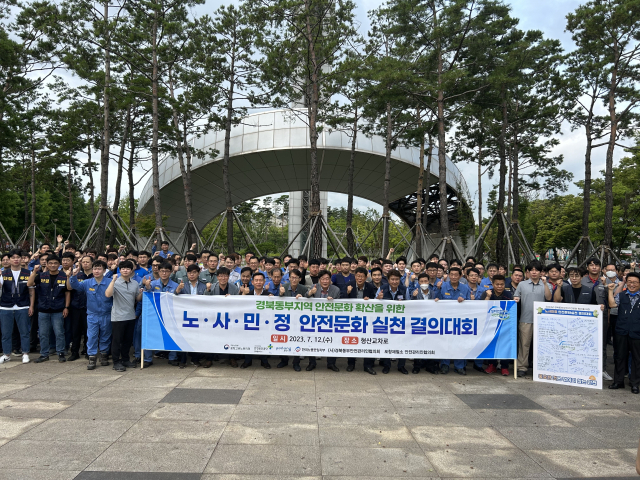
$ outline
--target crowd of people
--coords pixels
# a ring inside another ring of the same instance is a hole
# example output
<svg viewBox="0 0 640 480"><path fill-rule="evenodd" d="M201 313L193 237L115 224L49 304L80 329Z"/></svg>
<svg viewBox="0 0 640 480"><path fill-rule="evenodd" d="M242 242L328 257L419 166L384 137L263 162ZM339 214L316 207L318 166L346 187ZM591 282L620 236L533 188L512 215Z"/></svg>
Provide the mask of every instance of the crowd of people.
<svg viewBox="0 0 640 480"><path fill-rule="evenodd" d="M587 259L585 268L565 268L556 263L543 266L539 261L511 266L477 261L473 256L449 261L435 254L408 262L406 257L369 259L365 257L339 259L335 265L323 258L257 257L250 251L243 256L235 253L217 255L208 250L195 251L195 245L183 255L172 253L166 240L150 252L108 247L104 253L91 248L82 251L59 236L56 248L45 242L33 255L15 248L2 256L0 323L3 353L0 364L21 356L23 364L31 361L29 352L40 352L35 363L43 363L56 354L59 362L74 361L85 355L89 371L111 364L116 371L142 366L150 367L156 359L165 358L172 365L183 368L187 365L187 352L161 352L141 349L143 291L165 292L181 295L256 295L327 299L348 298L400 301L425 300L459 302L493 300L515 300L518 304L517 377L527 377L534 353L533 342L534 301L600 305L603 323L603 379L611 381L610 389L624 388L627 374L632 393L638 394L640 379L640 278L633 264L603 264L596 258ZM467 359L414 358L411 373L449 374L452 361L456 374L467 375ZM190 352L190 363L208 369L216 362L242 368L251 367L253 356L226 355L223 360L217 353ZM510 359L483 360L471 359L473 369L486 374L497 372L509 376ZM383 374L390 373L392 361L399 372L407 375L406 359L378 359ZM607 372L607 343L613 345L614 377ZM375 358L364 358L364 371L375 376ZM316 357L308 357L307 372L317 367ZM329 357L326 368L337 372L336 359ZM261 366L270 369L269 356L260 356ZM289 357L281 356L277 369L289 365ZM355 370L356 358L348 358L347 371ZM292 363L294 370L300 371L300 356L295 356Z"/></svg>

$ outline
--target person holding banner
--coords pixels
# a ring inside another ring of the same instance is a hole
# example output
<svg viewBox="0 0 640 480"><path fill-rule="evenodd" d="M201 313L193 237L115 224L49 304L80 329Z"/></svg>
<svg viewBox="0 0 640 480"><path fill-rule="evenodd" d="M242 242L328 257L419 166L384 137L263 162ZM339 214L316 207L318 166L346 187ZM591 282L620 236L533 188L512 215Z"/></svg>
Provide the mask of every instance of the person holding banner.
<svg viewBox="0 0 640 480"><path fill-rule="evenodd" d="M228 267L220 267L217 272L218 283L212 284L206 284L205 288L204 295L220 295L224 296L235 295L239 295L240 291L239 287L232 283L230 283L230 279L233 272ZM216 359L216 354L210 354L208 353L203 355L204 363L202 364L203 368L210 368L214 359ZM229 365L234 368L238 367L236 356L232 354L228 354ZM193 364L200 365L197 361Z"/></svg>
<svg viewBox="0 0 640 480"><path fill-rule="evenodd" d="M640 297L640 273L629 272L624 281L619 283L617 287L612 283L607 286L609 308L618 307L618 316L614 333L614 361L615 365L614 382L607 388L612 389L625 388L624 377L628 367L629 355L631 355L631 370L629 374L629 382L631 386L631 393L640 394L640 305L638 301ZM622 290L626 285L626 290Z"/></svg>
<svg viewBox="0 0 640 480"><path fill-rule="evenodd" d="M289 270L288 274L289 278L289 283L285 283L280 286L280 296L284 297L300 299L304 297L310 288L300 284L302 273L296 268ZM280 356L280 361L275 368L283 368L288 365L289 357L287 356ZM299 372L301 371L300 362L300 356L294 356L293 363L293 367L294 371Z"/></svg>
<svg viewBox="0 0 640 480"><path fill-rule="evenodd" d="M252 294L244 290L242 291L242 295L251 295L272 296L265 287L265 274L258 270L254 273L252 278L253 288ZM240 368L245 369L252 365L252 360L254 356L248 354L244 356L244 361ZM267 354L262 356L260 356L261 366L266 369L270 369L271 365L269 363ZM256 258L252 257L251 262Z"/></svg>
<svg viewBox="0 0 640 480"><path fill-rule="evenodd" d="M444 300L447 301L456 301L460 303L466 300L470 300L470 290L468 286L460 283L459 281L463 271L457 267L452 267L449 271L449 281L440 281L438 285L440 291L434 301ZM461 375L466 375L466 360L462 359L454 359L454 371ZM440 360L440 374L448 374L451 360Z"/></svg>
<svg viewBox="0 0 640 480"><path fill-rule="evenodd" d="M331 273L327 270L321 270L318 275L319 281L307 292L306 296L310 298L323 298L328 300L332 300L335 298L340 298L340 289L331 283ZM339 372L339 369L336 365L336 357L327 357L327 368L335 372ZM316 359L314 355L309 358L309 364L306 369L307 371L311 371L316 368Z"/></svg>
<svg viewBox="0 0 640 480"><path fill-rule="evenodd" d="M513 300L513 296L512 293L506 290L506 278L502 275L498 274L493 277L492 285L493 283L493 290L487 290L481 294L480 300L493 301L504 301ZM509 376L509 368L508 370L509 360L504 359L500 360L493 359L488 361L489 365L483 372L489 374L496 372L498 363L500 363L502 376Z"/></svg>
<svg viewBox="0 0 640 480"><path fill-rule="evenodd" d="M382 298L384 300L403 301L406 297L406 287L401 284L401 273L397 270L390 270L387 275L388 283L383 286L378 298ZM382 374L389 374L391 363L391 358L385 358L381 360L381 364L383 367ZM405 357L397 360L397 370L403 374L409 374L405 367L406 361Z"/></svg>
<svg viewBox="0 0 640 480"><path fill-rule="evenodd" d="M167 262L164 262L158 266L158 274L159 278L156 280L151 280L150 278L146 278L143 282L146 291L175 293L178 286L178 284L170 279L171 274L173 269L171 264ZM143 367L145 368L154 364L152 360L154 352L150 350L145 350L144 356L145 355ZM168 358L171 365L178 367L179 363L177 360L177 352L169 352Z"/></svg>
<svg viewBox="0 0 640 480"><path fill-rule="evenodd" d="M355 279L346 285L346 295L342 298L354 298L366 300L375 299L377 292L377 288L370 283L366 282L366 280L368 273L366 268L362 267L357 267L355 270ZM372 375L376 375L374 368L375 359L371 358L363 358L363 365L364 371ZM351 372L355 369L356 359L357 358L351 357L348 360L347 372Z"/></svg>
<svg viewBox="0 0 640 480"><path fill-rule="evenodd" d="M111 327L111 310L114 299L106 296L107 283L104 276L108 265L100 259L93 263L92 269L93 277L85 279L81 282L77 278L80 268L76 268L72 277L67 280L67 290L77 290L86 294L87 316L87 353L89 357L88 370L95 370L97 363L97 353L101 353L101 366L109 366L108 353L110 348L112 332Z"/></svg>

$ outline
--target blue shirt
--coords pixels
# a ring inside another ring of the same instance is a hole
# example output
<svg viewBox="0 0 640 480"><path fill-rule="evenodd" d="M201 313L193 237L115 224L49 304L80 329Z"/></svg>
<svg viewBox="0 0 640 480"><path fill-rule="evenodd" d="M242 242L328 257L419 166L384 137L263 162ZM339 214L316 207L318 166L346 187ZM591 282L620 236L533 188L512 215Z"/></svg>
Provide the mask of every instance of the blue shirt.
<svg viewBox="0 0 640 480"><path fill-rule="evenodd" d="M178 284L170 279L169 278L166 285L163 284L161 279L157 279L152 281L150 285L150 290L153 292L163 292L174 293L178 286Z"/></svg>
<svg viewBox="0 0 640 480"><path fill-rule="evenodd" d="M106 315L110 315L113 302L113 297L107 298L105 294L110 282L104 277L102 278L101 283L98 283L95 278L88 278L81 282L74 276L72 276L69 281L72 288L86 294L87 312L90 315L102 316Z"/></svg>
<svg viewBox="0 0 640 480"><path fill-rule="evenodd" d="M483 287L486 290L493 289L493 287L491 279L488 277L482 279L479 285L479 287Z"/></svg>
<svg viewBox="0 0 640 480"><path fill-rule="evenodd" d="M443 282L438 295L437 298L443 300L453 300L457 301L460 296L465 300L470 300L470 290L468 286L463 284L458 284L457 288L453 288L450 282Z"/></svg>
<svg viewBox="0 0 640 480"><path fill-rule="evenodd" d="M470 293L470 296L473 292L474 296L474 300L480 300L483 293L489 289L477 285L475 291L472 291L468 284L466 284L469 289Z"/></svg>
<svg viewBox="0 0 640 480"><path fill-rule="evenodd" d="M141 278L145 278L144 277L152 272L152 267L150 266L146 268L139 266L133 273Z"/></svg>

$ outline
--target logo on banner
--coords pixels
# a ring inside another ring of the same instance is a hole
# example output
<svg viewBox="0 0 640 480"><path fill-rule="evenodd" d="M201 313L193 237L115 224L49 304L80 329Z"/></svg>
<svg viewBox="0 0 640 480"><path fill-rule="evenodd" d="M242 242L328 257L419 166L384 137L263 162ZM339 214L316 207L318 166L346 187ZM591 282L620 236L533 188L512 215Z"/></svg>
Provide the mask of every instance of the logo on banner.
<svg viewBox="0 0 640 480"><path fill-rule="evenodd" d="M229 345L227 344L225 344L224 347L225 350L228 350L229 349Z"/></svg>
<svg viewBox="0 0 640 480"><path fill-rule="evenodd" d="M255 347L254 345L254 352L259 352L268 350L268 348L260 345L256 345Z"/></svg>
<svg viewBox="0 0 640 480"><path fill-rule="evenodd" d="M295 348L296 353L297 352L300 352L301 350L301 349L299 346Z"/></svg>

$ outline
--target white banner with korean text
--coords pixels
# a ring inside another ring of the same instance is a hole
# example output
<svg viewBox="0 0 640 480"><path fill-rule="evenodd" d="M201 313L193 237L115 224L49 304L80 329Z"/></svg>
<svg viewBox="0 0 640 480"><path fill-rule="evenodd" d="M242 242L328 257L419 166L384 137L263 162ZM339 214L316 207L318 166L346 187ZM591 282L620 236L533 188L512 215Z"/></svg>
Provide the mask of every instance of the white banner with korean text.
<svg viewBox="0 0 640 480"><path fill-rule="evenodd" d="M516 303L512 301L467 301L460 303L452 301L398 301L339 299L329 300L255 296L198 296L153 292L146 292L143 299L142 348L155 350L237 354L322 356L329 357L373 357L455 359L515 359L517 352L517 326Z"/></svg>

